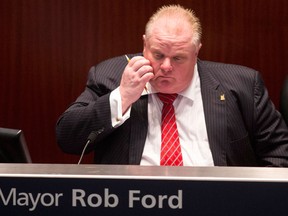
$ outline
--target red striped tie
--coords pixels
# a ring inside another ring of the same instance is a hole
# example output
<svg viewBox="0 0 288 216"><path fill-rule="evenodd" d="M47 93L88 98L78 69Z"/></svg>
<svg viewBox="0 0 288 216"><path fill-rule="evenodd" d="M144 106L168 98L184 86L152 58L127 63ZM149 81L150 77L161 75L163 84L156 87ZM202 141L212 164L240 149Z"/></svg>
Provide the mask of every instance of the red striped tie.
<svg viewBox="0 0 288 216"><path fill-rule="evenodd" d="M174 108L173 103L176 98L179 95L175 94L166 94L158 93L158 96L163 103L162 114L161 133L162 131L161 139L162 137L161 150L161 154L160 165L163 166L182 166L183 162L180 143L179 138L176 121Z"/></svg>

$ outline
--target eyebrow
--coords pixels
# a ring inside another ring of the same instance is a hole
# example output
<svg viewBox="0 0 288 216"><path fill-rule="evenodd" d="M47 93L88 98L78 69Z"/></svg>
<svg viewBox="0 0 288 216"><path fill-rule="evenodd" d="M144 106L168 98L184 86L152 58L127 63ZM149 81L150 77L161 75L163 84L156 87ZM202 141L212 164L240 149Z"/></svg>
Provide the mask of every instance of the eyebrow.
<svg viewBox="0 0 288 216"><path fill-rule="evenodd" d="M171 55L175 57L176 56L186 56L188 53L182 50L181 49L178 53L176 50L175 54ZM150 48L151 52L154 53L164 54L165 55L164 51L163 53L159 48Z"/></svg>

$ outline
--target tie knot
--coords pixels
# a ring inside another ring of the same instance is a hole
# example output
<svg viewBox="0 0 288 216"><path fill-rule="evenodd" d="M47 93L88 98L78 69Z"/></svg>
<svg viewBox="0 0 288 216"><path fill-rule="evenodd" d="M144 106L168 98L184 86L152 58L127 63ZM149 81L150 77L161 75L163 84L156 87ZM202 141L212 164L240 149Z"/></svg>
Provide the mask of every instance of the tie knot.
<svg viewBox="0 0 288 216"><path fill-rule="evenodd" d="M176 98L177 98L178 94L171 94L157 93L158 96L161 101L165 104L172 104Z"/></svg>

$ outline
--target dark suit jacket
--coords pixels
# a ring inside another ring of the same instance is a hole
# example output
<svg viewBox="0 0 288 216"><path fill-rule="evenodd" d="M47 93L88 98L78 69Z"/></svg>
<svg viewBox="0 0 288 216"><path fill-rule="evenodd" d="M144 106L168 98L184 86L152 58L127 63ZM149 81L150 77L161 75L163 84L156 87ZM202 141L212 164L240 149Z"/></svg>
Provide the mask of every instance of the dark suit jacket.
<svg viewBox="0 0 288 216"><path fill-rule="evenodd" d="M267 91L258 72L246 67L198 60L198 65L205 118L209 142L215 166L288 166L288 130L280 114L269 99ZM57 140L64 152L80 154L90 132L102 128L106 129L97 138L95 143L88 147L89 151L95 150L95 163L110 164L140 164L147 132L148 121L147 116L147 95L142 97L132 105L131 116L124 124L117 128L112 128L109 101L110 92L119 86L123 70L127 64L127 60L123 55L105 61L91 68L85 90L78 98L63 114L59 119L56 128ZM225 100L220 100L220 95L224 95Z"/></svg>

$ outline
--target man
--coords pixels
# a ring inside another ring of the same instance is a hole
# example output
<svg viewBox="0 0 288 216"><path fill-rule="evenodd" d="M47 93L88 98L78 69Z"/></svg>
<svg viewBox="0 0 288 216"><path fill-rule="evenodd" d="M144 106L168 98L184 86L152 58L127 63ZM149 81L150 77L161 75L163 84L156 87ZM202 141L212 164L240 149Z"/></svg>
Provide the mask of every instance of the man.
<svg viewBox="0 0 288 216"><path fill-rule="evenodd" d="M198 60L198 54L201 47L201 24L193 12L180 6L171 5L160 8L150 19L146 26L144 41L143 55L130 55L126 58L122 56L107 60L90 69L86 89L58 120L56 132L59 145L65 152L79 154L83 151L87 136L93 131L99 134L95 141L87 147L87 151L95 150L95 163L110 164L172 165L203 166L288 166L288 130L279 112L275 110L259 73L246 67L204 61ZM173 123L173 131L164 135L166 114L162 116L161 111L165 109L166 102L162 102L163 95L167 97L175 94L175 100L168 110L172 112L170 119L175 118L177 123ZM174 139L177 144L165 143L168 147L163 147L166 137L176 133ZM166 148L173 149L174 155L164 156L169 151L164 152ZM171 157L177 158L171 163L166 161Z"/></svg>

